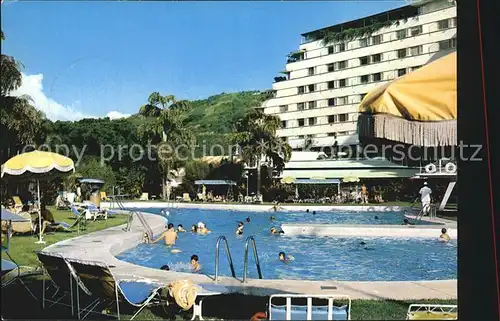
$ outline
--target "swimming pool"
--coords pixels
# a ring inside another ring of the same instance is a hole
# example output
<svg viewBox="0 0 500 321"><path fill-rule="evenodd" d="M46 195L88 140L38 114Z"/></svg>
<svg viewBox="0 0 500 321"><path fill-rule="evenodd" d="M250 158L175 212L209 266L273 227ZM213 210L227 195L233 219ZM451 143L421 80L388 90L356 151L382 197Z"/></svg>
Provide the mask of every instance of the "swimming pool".
<svg viewBox="0 0 500 321"><path fill-rule="evenodd" d="M128 262L157 269L167 263L173 271L190 272L188 264L191 254L197 254L203 267L202 273L214 275L215 245L218 236L225 235L229 244L237 276L242 278L243 272L244 242L247 236L255 235L263 276L266 279L337 280L342 281L406 281L456 279L457 269L457 242L441 243L436 239L382 238L360 238L320 237L273 235L269 234L269 228L285 222L311 222L315 219L320 220L328 220L327 213L308 214L304 213L263 213L221 210L171 209L168 221L176 225L181 223L186 229L202 220L213 233L206 235L198 235L188 232L179 234L179 238L175 247L183 252L174 254L163 243L151 244L141 244L134 248L117 255L117 258ZM368 216L379 215L379 219L390 219L390 215L403 215L395 213L371 213L370 214L356 213L342 214L334 213L331 217L341 217L345 215ZM230 270L222 247L219 275L230 276ZM247 216L252 220L244 226L244 235L238 237L235 233L237 221L244 221ZM295 259L287 265L277 260L280 251L293 255ZM258 278L252 254L249 252L249 278ZM143 211L159 213L159 209L148 209ZM273 224L270 219L271 214L277 218ZM366 246L359 243L365 242Z"/></svg>

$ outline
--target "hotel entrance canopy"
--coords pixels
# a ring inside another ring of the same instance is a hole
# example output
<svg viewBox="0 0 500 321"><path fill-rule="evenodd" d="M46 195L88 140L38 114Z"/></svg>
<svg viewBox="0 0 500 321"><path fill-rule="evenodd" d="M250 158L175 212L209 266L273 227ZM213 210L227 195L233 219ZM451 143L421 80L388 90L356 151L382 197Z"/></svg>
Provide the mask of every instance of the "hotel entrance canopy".
<svg viewBox="0 0 500 321"><path fill-rule="evenodd" d="M457 146L457 100L456 51L436 60L424 66L419 69L381 86L368 93L359 105L358 131L360 138L379 138L419 146L431 147L436 146Z"/></svg>

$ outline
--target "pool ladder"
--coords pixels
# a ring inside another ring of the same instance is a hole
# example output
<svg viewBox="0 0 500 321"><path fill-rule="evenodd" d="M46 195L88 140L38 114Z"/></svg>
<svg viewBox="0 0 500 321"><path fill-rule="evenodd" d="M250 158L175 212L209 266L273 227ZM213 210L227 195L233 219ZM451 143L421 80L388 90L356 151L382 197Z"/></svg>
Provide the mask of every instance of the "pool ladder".
<svg viewBox="0 0 500 321"><path fill-rule="evenodd" d="M143 226L148 237L150 241L153 241L153 231L149 224L147 222L143 215L139 212L134 210L128 210L129 214L126 227L123 230L129 232L133 221L133 215L135 214L139 219L139 220ZM120 210L127 211L124 206L119 197L116 197L116 203Z"/></svg>
<svg viewBox="0 0 500 321"><path fill-rule="evenodd" d="M236 276L233 262L229 247L227 240L225 236L218 236L216 243L215 266L215 274L214 281L218 282L219 263L220 243L224 241L225 249L231 271L232 277L236 279ZM249 243L252 242L252 246L259 279L262 279L262 274L259 261L255 239L252 235L246 238L245 246L244 265L244 270L243 283L247 283L248 265L248 253Z"/></svg>

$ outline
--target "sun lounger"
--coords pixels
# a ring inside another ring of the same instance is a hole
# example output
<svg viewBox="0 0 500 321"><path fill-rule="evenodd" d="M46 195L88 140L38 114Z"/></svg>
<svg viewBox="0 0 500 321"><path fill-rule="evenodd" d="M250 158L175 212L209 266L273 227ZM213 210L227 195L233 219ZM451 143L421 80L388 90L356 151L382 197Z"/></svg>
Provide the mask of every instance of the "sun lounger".
<svg viewBox="0 0 500 321"><path fill-rule="evenodd" d="M191 202L191 199L189 193L183 193L182 200L185 202Z"/></svg>
<svg viewBox="0 0 500 321"><path fill-rule="evenodd" d="M23 281L22 278L41 274L41 271L35 268L27 266L20 266L13 260L1 259L1 269L2 267L1 275L1 282L2 294L4 288L17 281L26 289L33 298L37 299L36 297ZM10 259L10 254L6 251L5 252ZM1 250L4 252L4 249Z"/></svg>
<svg viewBox="0 0 500 321"><path fill-rule="evenodd" d="M139 200L141 201L145 201L149 200L149 196L148 193L142 193L142 194Z"/></svg>
<svg viewBox="0 0 500 321"><path fill-rule="evenodd" d="M408 309L406 320L458 320L458 309L457 305L443 305L421 304L411 304Z"/></svg>
<svg viewBox="0 0 500 321"><path fill-rule="evenodd" d="M78 278L89 291L96 300L86 307L82 309L78 308L77 313L79 318L82 312L88 312L82 319L91 313L97 313L103 309L98 309L102 304L116 305L116 311L118 319L120 319L120 311L119 302L123 301L139 309L130 319L134 318L147 306L163 303L159 291L166 286L138 280L122 280L118 282L107 265L100 262L71 259L68 258L67 261Z"/></svg>
<svg viewBox="0 0 500 321"><path fill-rule="evenodd" d="M202 306L204 298L210 296L219 295L230 292L227 288L223 286L214 284L199 284L200 290L197 294L197 298L194 302L193 309L193 314L191 320L195 320L197 317L201 320L203 320L202 313Z"/></svg>
<svg viewBox="0 0 500 321"><path fill-rule="evenodd" d="M85 292L89 295L91 294L83 286L83 285L76 282L77 279L73 276L67 263L64 258L60 255L53 253L39 251L35 251L36 254L41 265L43 272L51 281L47 283L45 277L42 282L42 308L46 309L46 302L53 303L47 308L49 308L56 304L71 307L72 314L73 316L75 311L74 302L74 288L80 287ZM69 301L63 300L69 296Z"/></svg>
<svg viewBox="0 0 500 321"><path fill-rule="evenodd" d="M19 196L13 196L12 199L14 202L14 209L15 213L17 213L21 212L24 205L21 200Z"/></svg>
<svg viewBox="0 0 500 321"><path fill-rule="evenodd" d="M87 213L88 213L86 217L88 219L93 219L94 221L99 218L103 218L103 219L107 220L107 215L108 217L107 211L101 210L94 205L95 204L88 202L90 203L86 203L88 211Z"/></svg>
<svg viewBox="0 0 500 321"><path fill-rule="evenodd" d="M106 192L102 191L101 190L100 195L101 201L111 201L111 198L107 196Z"/></svg>
<svg viewBox="0 0 500 321"><path fill-rule="evenodd" d="M350 312L351 306L351 300L349 296L345 295L328 295L324 294L318 295L281 294L279 295L271 295L268 306L269 310L269 320L350 320L351 318ZM318 300L327 301L328 305L313 305L313 299ZM298 304L292 305L292 301L302 300L306 299L306 305L302 304ZM334 306L334 300L339 301L346 301L347 304L339 306ZM278 300L285 301L285 305L278 305L274 303Z"/></svg>
<svg viewBox="0 0 500 321"><path fill-rule="evenodd" d="M33 234L35 230L36 227L32 219L32 217L30 213L26 212L20 212L16 214L27 219L27 221L17 222L12 222L11 229L12 234L24 234L28 233ZM7 222L3 221L2 222L2 229L4 232L7 228Z"/></svg>
<svg viewBox="0 0 500 321"><path fill-rule="evenodd" d="M78 232L79 233L81 229L85 229L86 227L86 211L89 211L86 209L81 212L80 211L79 212L75 206L71 206L71 212L76 216L76 220L72 226L71 227L77 226Z"/></svg>

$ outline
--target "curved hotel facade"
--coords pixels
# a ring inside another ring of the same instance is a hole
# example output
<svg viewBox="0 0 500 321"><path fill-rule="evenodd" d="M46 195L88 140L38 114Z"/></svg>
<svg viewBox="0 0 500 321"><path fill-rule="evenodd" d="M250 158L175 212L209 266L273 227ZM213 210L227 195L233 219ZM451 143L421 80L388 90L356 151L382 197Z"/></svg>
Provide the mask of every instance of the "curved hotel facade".
<svg viewBox="0 0 500 321"><path fill-rule="evenodd" d="M317 169L318 175L325 171L310 164L312 155L306 160L298 154L307 146L315 150L335 145L357 147L359 143L357 131L358 106L365 94L377 87L408 73L456 49L456 4L447 0L435 0L433 1L421 1L419 5L411 5L302 34L302 41L298 51L290 54L282 77L276 77L273 86L273 97L263 103L261 107L265 113L278 116L282 123L282 128L278 130L278 135L288 142L294 150L292 160L288 163L283 176L287 176L287 172L298 178L297 168L304 166ZM350 166L348 160L343 158L342 162L347 171L365 177L370 177L358 171L365 167L376 177L412 177L416 170L386 161L379 159L374 162L358 160ZM334 167L337 160L321 161L321 167L325 169ZM387 168L394 168L394 175L387 176ZM323 40L325 35L334 41L327 43ZM380 175L373 173L374 168L380 168ZM308 171L302 176L310 176L315 174ZM348 38L341 42L342 35ZM341 175L337 170L335 176Z"/></svg>

